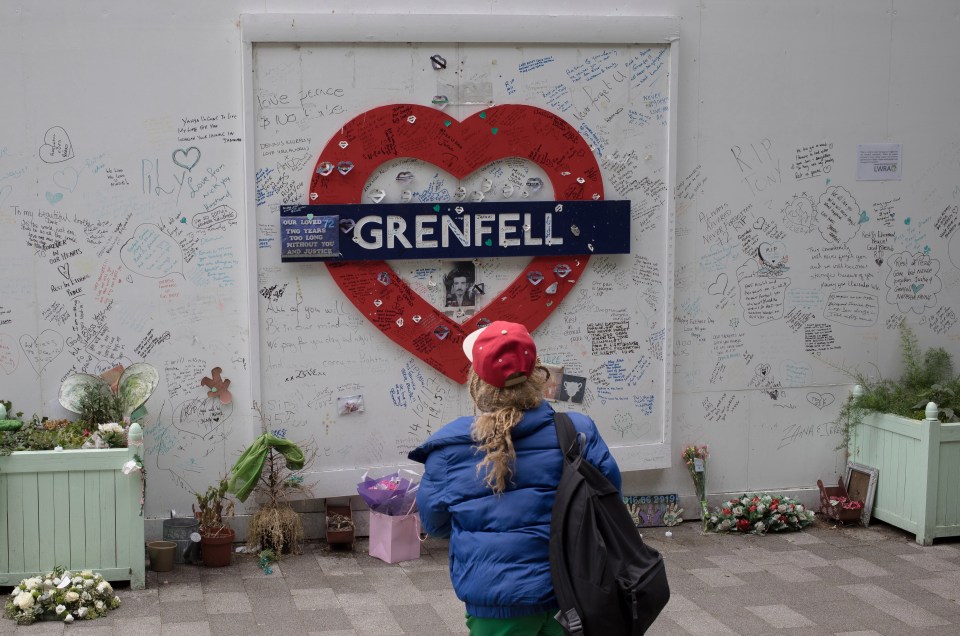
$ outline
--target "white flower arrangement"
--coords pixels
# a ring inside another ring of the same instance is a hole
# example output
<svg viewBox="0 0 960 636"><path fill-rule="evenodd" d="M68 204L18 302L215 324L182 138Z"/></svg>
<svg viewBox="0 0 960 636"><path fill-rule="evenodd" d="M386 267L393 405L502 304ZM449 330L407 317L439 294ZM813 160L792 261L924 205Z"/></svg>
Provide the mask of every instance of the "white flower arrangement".
<svg viewBox="0 0 960 636"><path fill-rule="evenodd" d="M120 600L114 593L112 586L98 573L88 570L77 573L66 571L60 566L45 575L26 578L14 587L4 608L5 616L16 621L20 625L28 625L38 620L61 620L69 624L78 619L93 619L105 615L108 610L119 608Z"/></svg>

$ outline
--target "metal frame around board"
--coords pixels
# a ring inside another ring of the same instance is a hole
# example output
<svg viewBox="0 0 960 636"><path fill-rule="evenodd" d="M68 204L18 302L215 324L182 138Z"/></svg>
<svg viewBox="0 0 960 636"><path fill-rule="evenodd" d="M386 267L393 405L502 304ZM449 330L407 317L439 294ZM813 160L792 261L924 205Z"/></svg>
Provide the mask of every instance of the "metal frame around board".
<svg viewBox="0 0 960 636"><path fill-rule="evenodd" d="M255 44L338 43L425 43L444 42L496 44L589 44L628 45L647 44L664 46L668 49L669 107L667 127L667 156L664 162L665 214L660 229L666 250L662 267L664 308L657 318L663 320L662 416L660 439L655 443L611 447L623 470L662 468L670 466L670 432L672 392L673 293L674 191L676 186L677 94L678 47L680 21L678 17L633 15L597 16L472 15L314 14L243 14L240 21L243 59L246 194L249 296L252 308L256 306L258 275L255 155L255 100L253 92L254 50ZM354 470L339 470L326 473L317 496L336 496L350 493L364 469L359 467ZM251 367L261 370L259 313L253 309L250 313ZM263 380L259 375L252 380L253 398L260 401Z"/></svg>

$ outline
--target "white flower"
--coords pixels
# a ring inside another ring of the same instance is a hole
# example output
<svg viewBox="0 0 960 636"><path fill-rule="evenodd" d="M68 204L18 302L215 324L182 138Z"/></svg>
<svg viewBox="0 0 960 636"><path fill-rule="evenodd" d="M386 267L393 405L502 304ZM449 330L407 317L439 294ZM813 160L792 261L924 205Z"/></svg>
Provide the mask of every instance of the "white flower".
<svg viewBox="0 0 960 636"><path fill-rule="evenodd" d="M107 594L112 593L113 589L107 581L101 581L96 588L99 593L103 594Z"/></svg>
<svg viewBox="0 0 960 636"><path fill-rule="evenodd" d="M135 460L130 460L122 466L121 470L123 474L128 475L136 471L141 469Z"/></svg>
<svg viewBox="0 0 960 636"><path fill-rule="evenodd" d="M26 590L33 590L38 588L42 583L42 579L39 577L33 577L25 580Z"/></svg>
<svg viewBox="0 0 960 636"><path fill-rule="evenodd" d="M788 510L786 505L782 504L779 504L777 508L777 512L781 513L785 513Z"/></svg>
<svg viewBox="0 0 960 636"><path fill-rule="evenodd" d="M94 583L93 579L85 579L83 582L84 587L89 588L93 587Z"/></svg>
<svg viewBox="0 0 960 636"><path fill-rule="evenodd" d="M96 600L94 604L96 609L99 611L103 611L104 607L105 607L103 601L99 600Z"/></svg>
<svg viewBox="0 0 960 636"><path fill-rule="evenodd" d="M65 616L64 621L66 623L72 623L74 620L74 616L69 613Z"/></svg>
<svg viewBox="0 0 960 636"><path fill-rule="evenodd" d="M82 570L81 572L81 576L85 578L90 578L94 576L94 572L92 570L86 569L88 570Z"/></svg>
<svg viewBox="0 0 960 636"><path fill-rule="evenodd" d="M802 504L798 504L795 506L795 510L798 512L803 512L804 510L804 508Z"/></svg>
<svg viewBox="0 0 960 636"><path fill-rule="evenodd" d="M86 607L81 607L77 612L79 617L81 618L85 618L89 611L90 610Z"/></svg>
<svg viewBox="0 0 960 636"><path fill-rule="evenodd" d="M56 614L60 614L66 611L66 606L62 604L58 604L55 609Z"/></svg>
<svg viewBox="0 0 960 636"><path fill-rule="evenodd" d="M736 506L732 511L734 515L734 516L738 516L742 515L744 510L742 506Z"/></svg>
<svg viewBox="0 0 960 636"><path fill-rule="evenodd" d="M30 593L25 592L21 593L15 598L14 603L16 606L22 610L26 610L32 608L34 604L34 596Z"/></svg>
<svg viewBox="0 0 960 636"><path fill-rule="evenodd" d="M766 527L763 522L757 522L754 526L757 532L762 533L765 531Z"/></svg>
<svg viewBox="0 0 960 636"><path fill-rule="evenodd" d="M750 499L747 497L743 497L740 502L741 504L745 505L749 505L750 503Z"/></svg>
<svg viewBox="0 0 960 636"><path fill-rule="evenodd" d="M123 428L120 424L116 423L105 423L103 424L99 424L98 427L99 431L103 433L123 433Z"/></svg>
<svg viewBox="0 0 960 636"><path fill-rule="evenodd" d="M73 591L69 591L64 596L64 600L69 603L72 603L78 601L80 597L78 593Z"/></svg>
<svg viewBox="0 0 960 636"><path fill-rule="evenodd" d="M724 531L728 530L731 526L731 523L729 519L724 519L720 524L720 529Z"/></svg>
<svg viewBox="0 0 960 636"><path fill-rule="evenodd" d="M757 507L757 512L762 514L766 511L766 507L762 504L759 504Z"/></svg>

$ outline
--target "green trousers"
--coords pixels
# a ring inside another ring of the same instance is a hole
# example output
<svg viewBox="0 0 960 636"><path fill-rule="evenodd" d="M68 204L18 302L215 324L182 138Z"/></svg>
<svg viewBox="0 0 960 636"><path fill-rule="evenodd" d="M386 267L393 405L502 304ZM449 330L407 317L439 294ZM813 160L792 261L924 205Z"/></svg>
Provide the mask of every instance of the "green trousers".
<svg viewBox="0 0 960 636"><path fill-rule="evenodd" d="M552 616L556 613L551 611L539 614L517 618L480 618L466 614L466 624L470 631L471 636L565 636L562 627Z"/></svg>

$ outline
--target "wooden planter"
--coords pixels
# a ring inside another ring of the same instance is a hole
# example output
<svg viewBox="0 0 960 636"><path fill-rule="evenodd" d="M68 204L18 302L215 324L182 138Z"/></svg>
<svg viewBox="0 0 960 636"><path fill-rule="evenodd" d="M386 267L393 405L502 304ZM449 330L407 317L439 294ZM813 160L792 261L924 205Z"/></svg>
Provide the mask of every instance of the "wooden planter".
<svg viewBox="0 0 960 636"><path fill-rule="evenodd" d="M339 515L352 521L352 515L350 505L327 505L326 512L326 539L328 544L332 546L345 547L350 546L354 543L355 528L352 526L348 528L338 528L333 525L331 521L332 515Z"/></svg>
<svg viewBox="0 0 960 636"><path fill-rule="evenodd" d="M960 489L956 480L960 471L960 423L942 424L937 418L937 406L931 402L927 407L925 420L913 420L892 415L871 413L865 416L863 422L851 430L848 451L851 461L878 469L877 489L872 517L916 534L917 543L930 546L935 538L960 536Z"/></svg>
<svg viewBox="0 0 960 636"><path fill-rule="evenodd" d="M846 509L839 505L831 505L830 498L833 497L850 499L842 478L838 482L838 486L824 486L822 480L817 480L821 503L820 510L821 514L834 521L841 524L854 524L860 521L862 513L862 508L856 509Z"/></svg>
<svg viewBox="0 0 960 636"><path fill-rule="evenodd" d="M129 436L131 447L114 449L16 452L0 458L0 586L13 586L24 578L48 572L59 565L71 570L91 569L100 572L108 581L129 580L132 589L142 589L145 583L144 524L140 506L141 480L138 474L123 475L120 468L142 448L142 432L139 425L133 424Z"/></svg>

